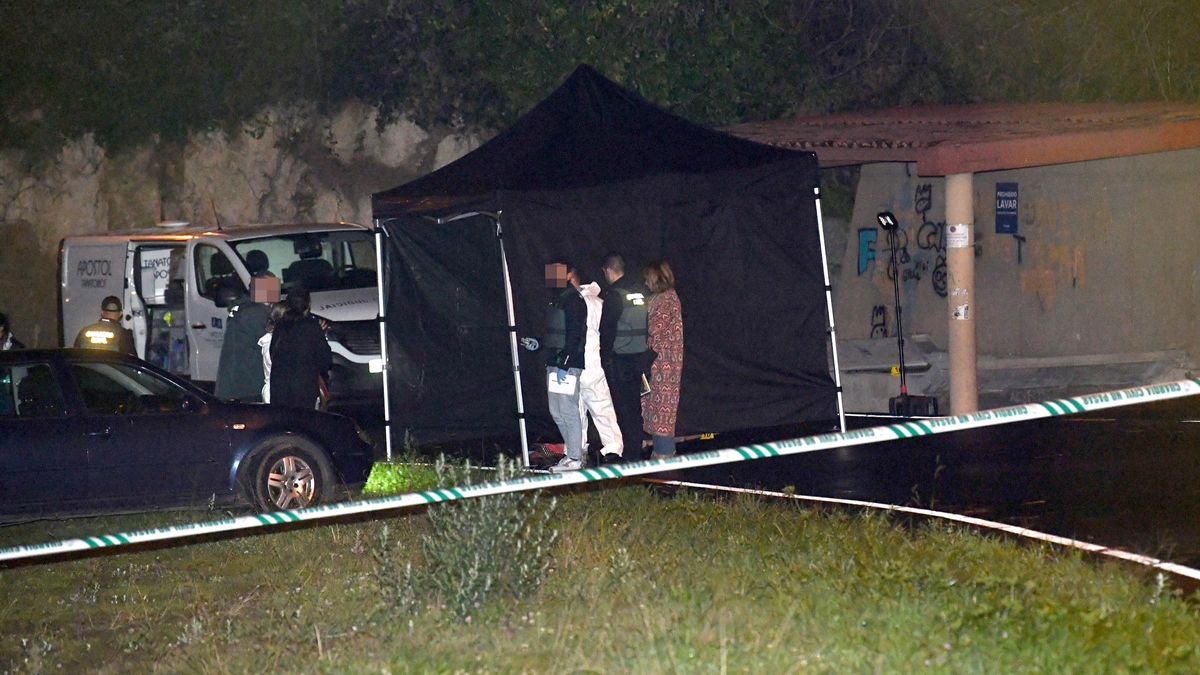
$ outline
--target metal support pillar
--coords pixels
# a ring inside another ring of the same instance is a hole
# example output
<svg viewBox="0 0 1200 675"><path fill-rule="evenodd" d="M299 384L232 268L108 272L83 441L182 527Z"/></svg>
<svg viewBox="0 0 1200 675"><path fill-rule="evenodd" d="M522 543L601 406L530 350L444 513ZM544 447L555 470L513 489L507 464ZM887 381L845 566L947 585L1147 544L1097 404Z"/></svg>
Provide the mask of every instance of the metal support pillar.
<svg viewBox="0 0 1200 675"><path fill-rule="evenodd" d="M973 301L975 293L973 213L974 206L973 173L947 175L945 181L947 286L950 389L950 415L958 415L978 411L976 332L975 323L977 308Z"/></svg>

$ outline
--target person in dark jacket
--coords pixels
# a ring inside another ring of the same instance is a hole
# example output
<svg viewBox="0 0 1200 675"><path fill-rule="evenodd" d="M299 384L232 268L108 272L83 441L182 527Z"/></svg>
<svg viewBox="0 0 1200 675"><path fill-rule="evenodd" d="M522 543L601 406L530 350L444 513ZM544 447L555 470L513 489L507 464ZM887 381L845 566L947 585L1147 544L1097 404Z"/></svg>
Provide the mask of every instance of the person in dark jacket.
<svg viewBox="0 0 1200 675"><path fill-rule="evenodd" d="M84 327L78 333L74 343L75 348L98 349L121 352L137 357L137 354L132 333L120 323L123 310L121 300L115 296L106 296L101 303L101 316L99 321Z"/></svg>
<svg viewBox="0 0 1200 675"><path fill-rule="evenodd" d="M256 277L251 279L250 292L230 302L219 360L215 394L222 399L236 399L244 401L261 401L264 382L264 375L259 339L264 335L274 302L279 301L279 284L277 279Z"/></svg>
<svg viewBox="0 0 1200 675"><path fill-rule="evenodd" d="M641 399L643 376L648 373L651 360L647 345L647 320L650 291L636 275L626 275L626 261L620 254L610 253L603 259L602 270L608 285L603 296L603 311L600 328L601 358L624 444L623 459L628 462L642 460L643 419L641 408Z"/></svg>
<svg viewBox="0 0 1200 675"><path fill-rule="evenodd" d="M311 409L318 407L322 391L327 382L332 363L331 351L320 322L309 313L310 299L307 289L294 287L285 301L288 309L273 327L270 349L271 358L270 401L272 405L287 405Z"/></svg>
<svg viewBox="0 0 1200 675"><path fill-rule="evenodd" d="M580 402L579 378L584 366L584 352L586 333L586 305L578 289L578 274L575 268L567 263L557 262L545 266L545 282L548 287L557 290L547 310L547 325L544 343L547 367L548 408L564 440L565 454L559 463L551 467L551 471L566 471L580 469L583 465L583 429Z"/></svg>
<svg viewBox="0 0 1200 675"><path fill-rule="evenodd" d="M24 349L25 345L14 337L12 333L7 315L0 313L0 351Z"/></svg>

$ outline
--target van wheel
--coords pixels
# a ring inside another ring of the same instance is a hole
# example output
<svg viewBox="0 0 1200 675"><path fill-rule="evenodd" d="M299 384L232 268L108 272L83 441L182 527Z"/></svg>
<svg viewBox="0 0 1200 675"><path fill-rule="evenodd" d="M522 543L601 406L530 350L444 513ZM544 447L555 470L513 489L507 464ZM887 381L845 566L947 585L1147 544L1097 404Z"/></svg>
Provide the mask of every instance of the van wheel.
<svg viewBox="0 0 1200 675"><path fill-rule="evenodd" d="M269 439L253 452L248 497L256 509L263 511L275 511L300 509L323 503L329 499L333 493L332 478L333 474L328 459L320 447L303 437L288 435Z"/></svg>

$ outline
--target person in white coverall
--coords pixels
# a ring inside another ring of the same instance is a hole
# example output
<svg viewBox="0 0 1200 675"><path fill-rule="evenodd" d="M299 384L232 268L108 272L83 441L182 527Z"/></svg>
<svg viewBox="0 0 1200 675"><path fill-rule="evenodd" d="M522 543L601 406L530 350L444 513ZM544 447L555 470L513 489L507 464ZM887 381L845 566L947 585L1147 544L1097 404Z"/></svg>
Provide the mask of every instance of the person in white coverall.
<svg viewBox="0 0 1200 675"><path fill-rule="evenodd" d="M623 453L623 441L611 395L601 360L600 347L600 324L603 305L598 284L594 282L579 284L577 275L576 284L587 308L584 368L579 378L580 388L579 406L584 448L587 444L587 416L589 412L602 442L601 458L619 459Z"/></svg>

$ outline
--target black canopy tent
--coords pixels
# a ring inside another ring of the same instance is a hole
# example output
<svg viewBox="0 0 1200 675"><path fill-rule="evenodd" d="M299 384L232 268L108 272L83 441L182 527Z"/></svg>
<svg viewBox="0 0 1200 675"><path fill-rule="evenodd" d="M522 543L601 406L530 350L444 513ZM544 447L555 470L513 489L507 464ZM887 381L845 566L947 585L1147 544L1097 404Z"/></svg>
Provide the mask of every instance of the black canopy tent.
<svg viewBox="0 0 1200 675"><path fill-rule="evenodd" d="M694 125L656 107L583 65L565 83L507 130L455 162L420 179L372 196L381 259L381 326L386 356L385 419L397 419L420 441L459 439L511 431L515 414L526 453L526 417L537 434L553 430L547 411L542 354L517 347L542 335L547 292L542 267L551 260L569 259L597 274L601 255L613 250L626 255L632 275L648 260L665 257L675 270L684 317L685 352L678 433L717 432L841 417L840 385L830 378L827 346L835 343L820 217L816 156L752 143Z"/></svg>

